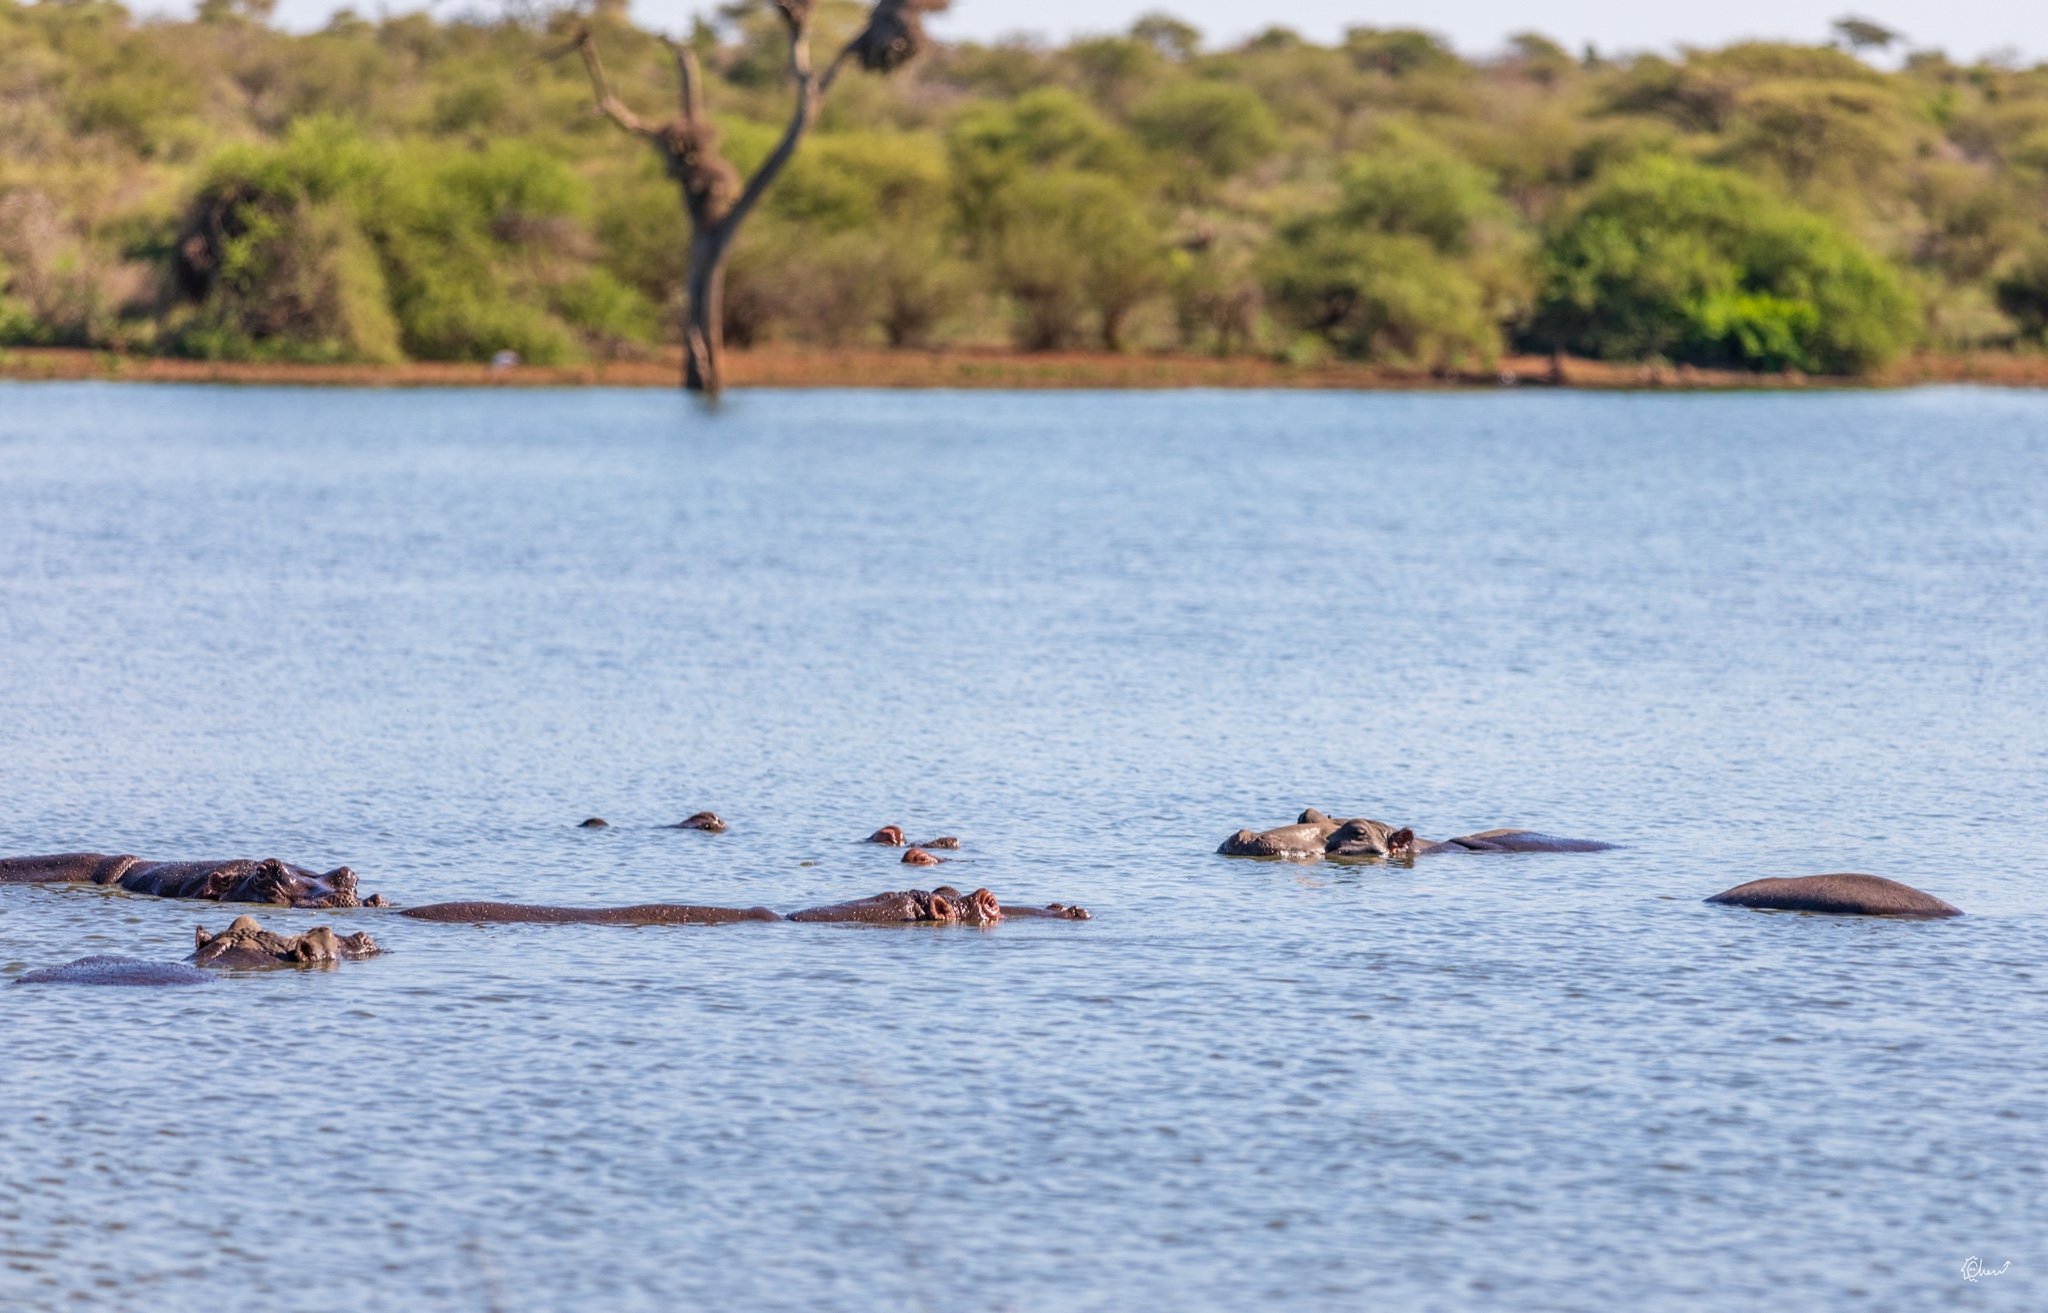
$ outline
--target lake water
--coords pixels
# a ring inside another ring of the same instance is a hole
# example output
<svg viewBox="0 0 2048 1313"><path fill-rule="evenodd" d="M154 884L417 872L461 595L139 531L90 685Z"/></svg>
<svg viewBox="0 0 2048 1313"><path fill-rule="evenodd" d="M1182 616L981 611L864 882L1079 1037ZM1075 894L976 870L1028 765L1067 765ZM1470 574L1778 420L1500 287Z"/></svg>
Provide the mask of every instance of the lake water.
<svg viewBox="0 0 2048 1313"><path fill-rule="evenodd" d="M743 393L713 417L658 391L400 392L0 385L0 852L98 851L351 865L389 898L806 905L942 880L1015 902L1080 901L1096 919L943 930L773 924L709 928L425 925L378 912L263 912L273 928L369 930L389 953L331 971L253 973L182 991L0 986L0 1307L144 1309L1913 1309L2048 1307L2048 865L2035 841L2048 804L2048 395L1970 390L1792 395ZM174 961L235 911L77 888L0 887L0 974L108 952ZM1408 867L1241 862L1213 855L1233 829L1283 824L1308 804L1446 836L1509 824L1625 843L1608 854L1428 857ZM1847 870L1900 878L1969 912L1943 924L1755 913L1699 901L1749 878ZM964 837L958 865L917 873L857 839L884 823ZM656 828L704 807L732 822L723 836Z"/></svg>

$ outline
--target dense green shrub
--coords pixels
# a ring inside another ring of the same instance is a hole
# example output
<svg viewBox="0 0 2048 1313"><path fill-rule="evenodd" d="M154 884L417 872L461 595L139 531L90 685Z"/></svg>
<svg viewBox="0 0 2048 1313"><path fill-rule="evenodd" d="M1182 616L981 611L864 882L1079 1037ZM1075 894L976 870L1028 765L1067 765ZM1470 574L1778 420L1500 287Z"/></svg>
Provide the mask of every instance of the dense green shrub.
<svg viewBox="0 0 2048 1313"><path fill-rule="evenodd" d="M1251 89L1213 81L1192 81L1167 84L1138 104L1131 115L1134 128L1148 146L1175 159L1190 162L1217 177L1235 176L1272 151L1278 138L1274 117L1264 101Z"/></svg>
<svg viewBox="0 0 2048 1313"><path fill-rule="evenodd" d="M535 362L557 362L583 355L592 345L646 340L656 331L652 309L638 292L602 268L588 267L582 180L563 165L523 143L495 143L482 150L430 148L398 152L331 120L306 120L278 147L235 147L217 158L178 235L172 272L187 308L173 320L179 350L214 357L372 360L398 359L481 360L508 348Z"/></svg>
<svg viewBox="0 0 2048 1313"><path fill-rule="evenodd" d="M1515 312L1516 236L1510 215L1482 170L1455 158L1410 148L1357 160L1347 167L1341 182L1341 201L1328 211L1307 215L1284 228L1267 261L1267 284L1275 304L1294 325L1320 335L1344 355L1443 366L1492 362L1500 350L1500 321Z"/></svg>
<svg viewBox="0 0 2048 1313"><path fill-rule="evenodd" d="M1878 366L1912 340L1917 325L1913 300L1897 276L1837 228L1736 174L1654 157L1612 172L1558 225L1542 253L1543 282L1530 337L1537 342L1612 360L1657 357L1703 365L1850 373Z"/></svg>

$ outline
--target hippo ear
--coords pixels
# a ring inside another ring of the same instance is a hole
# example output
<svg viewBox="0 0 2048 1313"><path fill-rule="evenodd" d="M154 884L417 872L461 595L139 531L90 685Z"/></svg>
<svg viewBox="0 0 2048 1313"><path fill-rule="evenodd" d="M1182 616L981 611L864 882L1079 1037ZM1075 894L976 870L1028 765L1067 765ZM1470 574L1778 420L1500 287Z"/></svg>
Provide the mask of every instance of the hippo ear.
<svg viewBox="0 0 2048 1313"><path fill-rule="evenodd" d="M1412 828L1403 828L1388 836L1386 843L1389 852L1397 852L1412 848L1415 842L1415 835Z"/></svg>
<svg viewBox="0 0 2048 1313"><path fill-rule="evenodd" d="M206 946L215 936L210 935L201 927L195 926L195 951Z"/></svg>
<svg viewBox="0 0 2048 1313"><path fill-rule="evenodd" d="M1330 818L1319 810L1312 808L1307 808L1299 817L1297 824L1313 824L1320 825L1330 823Z"/></svg>

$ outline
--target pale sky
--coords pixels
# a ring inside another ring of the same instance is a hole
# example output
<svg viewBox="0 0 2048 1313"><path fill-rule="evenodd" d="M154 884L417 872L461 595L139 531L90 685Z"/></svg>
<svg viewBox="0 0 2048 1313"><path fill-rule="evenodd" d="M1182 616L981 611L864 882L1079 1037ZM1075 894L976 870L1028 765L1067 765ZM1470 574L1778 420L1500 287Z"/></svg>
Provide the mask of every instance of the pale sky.
<svg viewBox="0 0 2048 1313"><path fill-rule="evenodd" d="M1332 41L1348 26L1414 26L1441 33L1466 55L1499 51L1511 32L1535 29L1576 51L1589 40L1606 53L1633 50L1669 51L1682 44L1717 45L1748 36L1815 41L1828 37L1830 20L1852 12L1904 33L1915 47L1940 48L1961 61L2001 50L2031 63L2048 59L2048 0L1711 0L1707 3L1675 4L1620 0L1271 0L1256 4L1209 0L955 0L955 9L932 20L933 32L948 38L987 40L1022 31L1059 41L1076 34L1121 31L1139 14L1160 8L1202 29L1212 45L1223 45L1277 23L1318 41ZM642 24L681 31L691 14L715 8L702 0L633 0L633 13ZM278 17L285 26L300 30L321 26L337 4L333 0L280 0ZM189 12L191 6L172 0L131 0L139 11ZM423 7L414 3L355 0L363 14ZM491 0L442 0L431 6L444 15L491 4Z"/></svg>

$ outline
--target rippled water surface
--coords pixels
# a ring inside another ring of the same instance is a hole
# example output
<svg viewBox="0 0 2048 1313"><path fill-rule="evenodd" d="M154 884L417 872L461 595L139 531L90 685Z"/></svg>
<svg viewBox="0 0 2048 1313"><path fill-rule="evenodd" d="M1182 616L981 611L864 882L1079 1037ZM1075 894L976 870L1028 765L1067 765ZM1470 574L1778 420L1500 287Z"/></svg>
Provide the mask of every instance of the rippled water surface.
<svg viewBox="0 0 2048 1313"><path fill-rule="evenodd" d="M802 906L940 879L1016 902L1080 901L1095 920L947 930L760 924L712 928L424 925L379 912L263 912L273 928L370 930L389 953L331 971L248 974L177 991L0 986L0 1307L143 1309L1239 1309L2041 1308L2048 1305L2048 862L2048 396L1978 391L1736 396L746 393L713 418L664 393L322 391L0 386L0 852L97 851L346 864L400 904L456 898ZM0 968L8 977L96 952L175 960L235 911L89 890L0 886ZM1431 857L1406 867L1233 862L1212 851L1234 828L1288 822L1306 804L1450 835L1506 824L1623 842L1609 854ZM1957 922L1909 924L1736 911L1699 900L1744 879L1839 870L1892 875L1966 908ZM965 838L958 864L919 878L858 838L884 823ZM657 828L707 806L733 823L722 837Z"/></svg>

